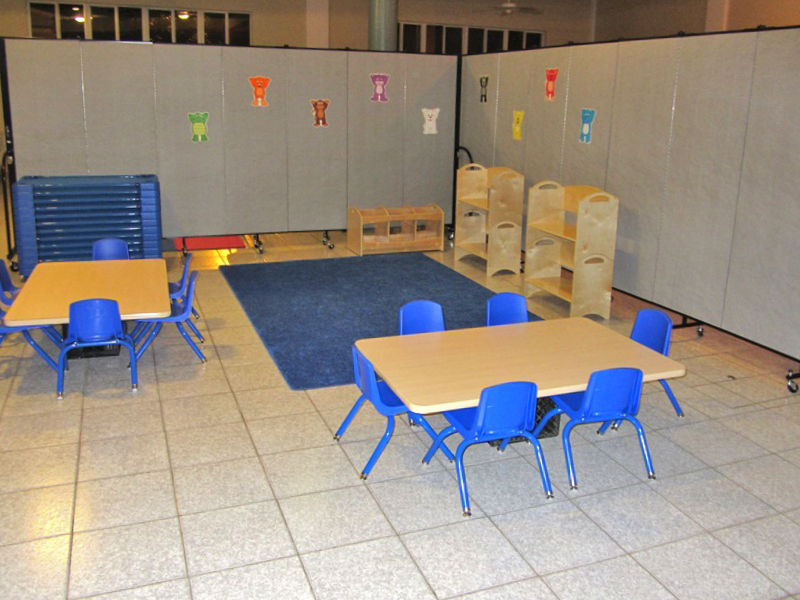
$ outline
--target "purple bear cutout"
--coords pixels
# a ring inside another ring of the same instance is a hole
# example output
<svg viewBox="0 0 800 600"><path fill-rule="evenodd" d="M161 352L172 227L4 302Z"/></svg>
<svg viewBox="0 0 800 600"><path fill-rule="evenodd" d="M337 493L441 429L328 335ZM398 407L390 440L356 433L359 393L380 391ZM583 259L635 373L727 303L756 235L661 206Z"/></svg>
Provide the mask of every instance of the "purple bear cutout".
<svg viewBox="0 0 800 600"><path fill-rule="evenodd" d="M386 95L386 85L389 79L389 74L371 74L370 77L373 84L373 94L370 101L384 103L389 101Z"/></svg>

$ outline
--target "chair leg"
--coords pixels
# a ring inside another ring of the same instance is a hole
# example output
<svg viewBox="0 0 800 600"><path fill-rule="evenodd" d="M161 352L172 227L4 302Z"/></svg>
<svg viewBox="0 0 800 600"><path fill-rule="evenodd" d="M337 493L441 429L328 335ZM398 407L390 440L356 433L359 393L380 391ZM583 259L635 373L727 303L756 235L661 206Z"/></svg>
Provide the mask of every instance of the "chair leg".
<svg viewBox="0 0 800 600"><path fill-rule="evenodd" d="M574 490L578 488L575 472L574 464L569 436L574 425L575 424L571 421L565 425L562 434L562 443L565 455L565 459L570 483L570 489Z"/></svg>
<svg viewBox="0 0 800 600"><path fill-rule="evenodd" d="M136 352L136 360L138 361L153 341L160 331L164 323L155 323L147 336L144 341L141 345ZM142 333L139 338L135 339L136 344L143 336L144 338L144 333Z"/></svg>
<svg viewBox="0 0 800 600"><path fill-rule="evenodd" d="M466 517L471 516L471 514L468 491L464 466L463 461L463 456L466 449L471 443L467 440L463 440L458 446L455 457L456 466L456 470L462 506L462 516Z"/></svg>
<svg viewBox="0 0 800 600"><path fill-rule="evenodd" d="M374 451L360 476L361 480L366 480L372 469L390 440L394 430L394 416L391 415L387 417L387 426L384 434Z"/></svg>
<svg viewBox="0 0 800 600"><path fill-rule="evenodd" d="M555 407L547 412L541 419L539 423L531 433L533 437L538 439L539 435L551 418L555 416L564 412L560 407Z"/></svg>
<svg viewBox="0 0 800 600"><path fill-rule="evenodd" d="M62 337L53 326L46 326L42 327L42 331L56 346L60 347L63 342L63 338Z"/></svg>
<svg viewBox="0 0 800 600"><path fill-rule="evenodd" d="M192 307L192 316L199 320L200 319L200 315L194 307Z"/></svg>
<svg viewBox="0 0 800 600"><path fill-rule="evenodd" d="M628 416L627 420L633 424L637 431L640 446L643 456L649 479L656 479L656 477L644 430L637 418Z"/></svg>
<svg viewBox="0 0 800 600"><path fill-rule="evenodd" d="M191 320L187 320L185 323L195 335L198 340L200 343L204 343L204 338L198 329Z"/></svg>
<svg viewBox="0 0 800 600"><path fill-rule="evenodd" d="M129 351L130 357L131 380L132 386L132 391L136 392L138 389L138 374L136 356L136 351L131 338L131 340L120 340L120 345L125 347Z"/></svg>
<svg viewBox="0 0 800 600"><path fill-rule="evenodd" d="M49 366L55 370L60 369L54 360L38 345L27 330L22 331L23 336L27 342L43 359Z"/></svg>
<svg viewBox="0 0 800 600"><path fill-rule="evenodd" d="M71 346L67 348L62 348L59 354L57 370L57 399L62 400L64 396L64 380L67 358L67 353L71 348Z"/></svg>
<svg viewBox="0 0 800 600"><path fill-rule="evenodd" d="M554 498L548 472L541 444L537 438L526 432L522 434L531 442L534 447L536 455L539 470L544 490L548 499Z"/></svg>
<svg viewBox="0 0 800 600"><path fill-rule="evenodd" d="M684 413L675 396L667 382L663 380L659 380L661 384L668 396L671 402L676 413L680 417L684 417Z"/></svg>
<svg viewBox="0 0 800 600"><path fill-rule="evenodd" d="M343 435L357 413L363 405L366 400L366 395L361 395L354 404L342 423L337 430L334 436L334 440L339 440Z"/></svg>
<svg viewBox="0 0 800 600"><path fill-rule="evenodd" d="M409 420L418 425L419 425L427 432L431 439L435 441L437 437L436 433L424 417L418 414L409 412L408 414ZM452 462L454 460L454 456L446 445L442 444L440 450L444 453L448 460Z"/></svg>
<svg viewBox="0 0 800 600"><path fill-rule="evenodd" d="M180 321L175 323L180 333L195 353L200 359L202 363L208 362L202 352L188 334Z"/></svg>
<svg viewBox="0 0 800 600"><path fill-rule="evenodd" d="M429 464L436 451L443 443L446 438L456 432L456 427L451 425L446 428L439 433L439 435L435 438L434 442L424 457L422 461L425 464Z"/></svg>

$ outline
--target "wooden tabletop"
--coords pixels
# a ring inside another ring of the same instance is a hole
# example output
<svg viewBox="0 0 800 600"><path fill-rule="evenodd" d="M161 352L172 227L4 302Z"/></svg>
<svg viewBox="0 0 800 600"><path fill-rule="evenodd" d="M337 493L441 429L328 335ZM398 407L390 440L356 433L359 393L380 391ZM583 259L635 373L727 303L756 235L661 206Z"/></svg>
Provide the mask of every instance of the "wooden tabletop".
<svg viewBox="0 0 800 600"><path fill-rule="evenodd" d="M21 291L4 318L5 324L11 326L45 325L69 323L69 304L81 300L95 298L108 298L118 300L122 320L132 320L170 316L170 303L165 259L137 259L130 260L60 262L45 262L37 265L23 286Z"/></svg>
<svg viewBox="0 0 800 600"><path fill-rule="evenodd" d="M592 372L615 367L634 367L643 370L645 382L684 376L686 371L684 366L604 326L584 318L570 318L424 334L358 340L355 345L373 364L376 371L412 411L424 414L477 406L482 388L510 381L531 381L537 384L539 397L585 390Z"/></svg>

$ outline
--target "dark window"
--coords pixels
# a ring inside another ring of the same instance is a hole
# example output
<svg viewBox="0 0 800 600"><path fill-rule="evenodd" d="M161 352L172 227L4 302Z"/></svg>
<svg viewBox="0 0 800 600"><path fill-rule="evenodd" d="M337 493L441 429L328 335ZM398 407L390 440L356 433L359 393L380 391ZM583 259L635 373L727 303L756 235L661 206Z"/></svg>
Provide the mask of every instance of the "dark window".
<svg viewBox="0 0 800 600"><path fill-rule="evenodd" d="M214 13L206 12L204 15L204 40L205 44L214 45L225 45L225 13Z"/></svg>
<svg viewBox="0 0 800 600"><path fill-rule="evenodd" d="M402 32L403 52L410 53L419 53L421 45L421 25L414 25L404 24L402 28Z"/></svg>
<svg viewBox="0 0 800 600"><path fill-rule="evenodd" d="M61 32L61 39L85 39L85 17L82 5L60 4L59 9Z"/></svg>
<svg viewBox="0 0 800 600"><path fill-rule="evenodd" d="M96 40L116 40L114 7L103 7L91 6L91 24L92 38Z"/></svg>
<svg viewBox="0 0 800 600"><path fill-rule="evenodd" d="M142 18L142 8L118 7L119 31L119 39L123 41L143 41Z"/></svg>
<svg viewBox="0 0 800 600"><path fill-rule="evenodd" d="M530 32L526 34L525 49L530 49L541 48L542 44L542 33L532 33Z"/></svg>
<svg viewBox="0 0 800 600"><path fill-rule="evenodd" d="M499 30L487 30L487 52L499 52L503 50L503 31Z"/></svg>
<svg viewBox="0 0 800 600"><path fill-rule="evenodd" d="M426 53L433 54L441 54L443 50L443 26L437 25L428 25L426 28Z"/></svg>
<svg viewBox="0 0 800 600"><path fill-rule="evenodd" d="M478 54L483 53L484 35L485 29L470 28L468 31L468 43L467 54Z"/></svg>
<svg viewBox="0 0 800 600"><path fill-rule="evenodd" d="M507 50L519 50L523 49L524 32L520 31L508 31L508 39Z"/></svg>
<svg viewBox="0 0 800 600"><path fill-rule="evenodd" d="M228 13L229 27L229 45L234 46L250 46L250 18L249 14Z"/></svg>
<svg viewBox="0 0 800 600"><path fill-rule="evenodd" d="M175 25L176 29L176 43L183 44L198 44L197 25L197 11L179 10L176 13Z"/></svg>
<svg viewBox="0 0 800 600"><path fill-rule="evenodd" d="M458 55L462 54L463 48L463 33L462 28L446 27L445 32L445 53L451 55Z"/></svg>
<svg viewBox="0 0 800 600"><path fill-rule="evenodd" d="M149 11L150 41L157 43L172 43L172 27L171 22L172 16L172 12L168 10L158 10L150 9Z"/></svg>
<svg viewBox="0 0 800 600"><path fill-rule="evenodd" d="M56 29L55 4L43 4L33 3L30 5L31 27L31 32L33 38L56 39Z"/></svg>

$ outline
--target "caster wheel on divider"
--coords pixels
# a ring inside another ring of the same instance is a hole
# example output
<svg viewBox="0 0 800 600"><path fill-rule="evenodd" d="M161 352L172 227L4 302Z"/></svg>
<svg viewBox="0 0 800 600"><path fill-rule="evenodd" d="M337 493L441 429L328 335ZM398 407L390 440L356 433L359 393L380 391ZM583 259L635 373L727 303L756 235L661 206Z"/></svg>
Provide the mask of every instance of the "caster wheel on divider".
<svg viewBox="0 0 800 600"><path fill-rule="evenodd" d="M698 326L697 331L699 337L703 337L704 333L704 329L703 326Z"/></svg>
<svg viewBox="0 0 800 600"><path fill-rule="evenodd" d="M333 249L335 246L331 241L330 243L329 241L328 246L329 249Z"/></svg>
<svg viewBox="0 0 800 600"><path fill-rule="evenodd" d="M18 272L19 270L19 265L16 261L12 261L10 264L10 270L13 272Z"/></svg>
<svg viewBox="0 0 800 600"><path fill-rule="evenodd" d="M795 392L796 394L798 390L798 386L796 382L792 381L788 381L787 383L787 387L790 392L794 394Z"/></svg>

